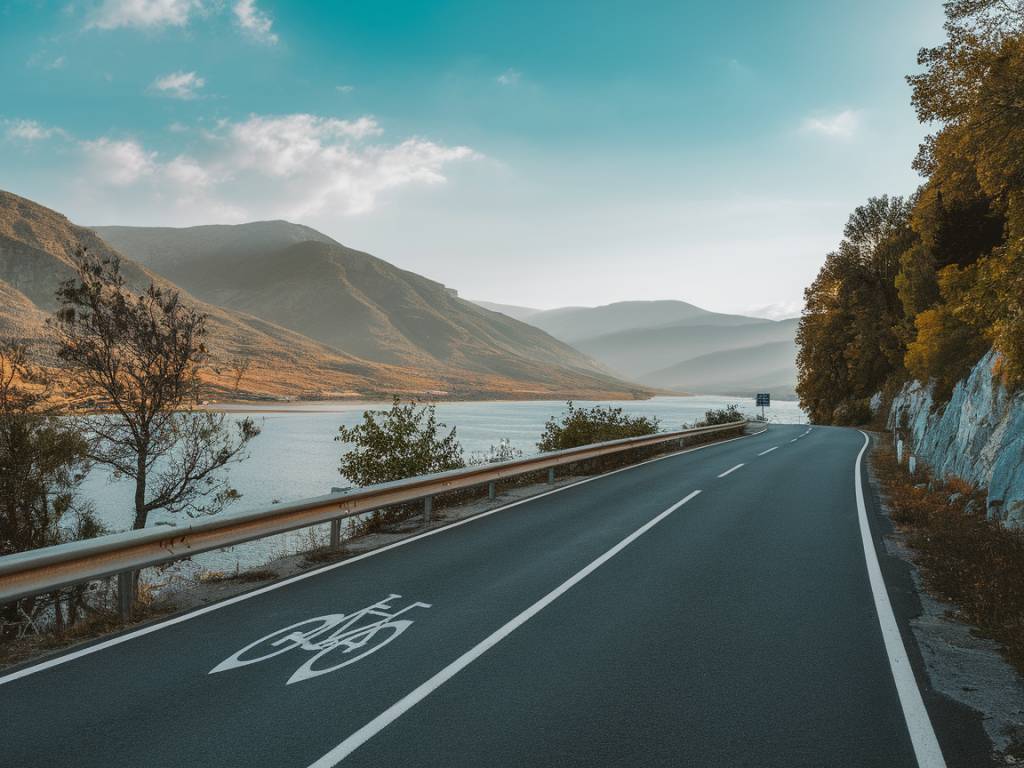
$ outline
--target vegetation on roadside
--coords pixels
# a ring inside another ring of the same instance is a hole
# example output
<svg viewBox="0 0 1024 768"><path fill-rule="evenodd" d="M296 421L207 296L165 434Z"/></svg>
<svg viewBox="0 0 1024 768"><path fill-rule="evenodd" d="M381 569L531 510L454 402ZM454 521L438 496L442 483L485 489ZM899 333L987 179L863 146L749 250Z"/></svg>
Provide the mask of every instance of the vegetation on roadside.
<svg viewBox="0 0 1024 768"><path fill-rule="evenodd" d="M741 413L737 404L729 404L723 408L707 410L703 419L695 423L693 426L698 427L722 425L744 420L743 414Z"/></svg>
<svg viewBox="0 0 1024 768"><path fill-rule="evenodd" d="M936 596L956 605L961 618L1003 646L1008 659L1024 674L1024 553L1024 529L1011 529L986 516L985 491L957 478L936 478L921 464L913 476L897 463L894 452L887 445L874 448L872 463L883 487L892 519L907 536L927 587Z"/></svg>
<svg viewBox="0 0 1024 768"><path fill-rule="evenodd" d="M89 445L72 422L58 418L52 397L53 385L46 370L33 365L28 359L24 348L11 342L0 343L0 556L97 536L106 532L90 506L78 496L78 488L89 466ZM85 589L79 585L42 596L34 596L0 606L0 639L16 636L34 628L38 615L48 611L58 633L78 623L85 610Z"/></svg>
<svg viewBox="0 0 1024 768"><path fill-rule="evenodd" d="M549 417L537 446L541 452L548 452L613 440L654 434L658 432L660 424L657 418L624 415L622 408L596 405L589 408L577 408L572 401L568 401L566 409L559 417Z"/></svg>
<svg viewBox="0 0 1024 768"><path fill-rule="evenodd" d="M999 355L995 373L1010 388L1024 385L1024 98L1024 4L1018 0L954 0L945 4L947 41L937 47L921 49L918 60L925 70L908 78L919 120L939 128L923 143L913 165L927 180L910 199L882 196L868 200L851 214L838 249L828 255L818 276L805 293L806 306L798 332L798 392L802 406L816 423L858 424L870 419L869 397L910 378L933 383L937 402L949 397L956 382L993 346Z"/></svg>
<svg viewBox="0 0 1024 768"><path fill-rule="evenodd" d="M364 410L362 422L352 427L340 426L336 441L351 444L351 448L342 455L339 470L342 475L359 487L465 467L463 451L457 439L455 427L445 435L446 425L437 422L435 405L418 405L414 402L403 404L396 395L390 409L386 411Z"/></svg>

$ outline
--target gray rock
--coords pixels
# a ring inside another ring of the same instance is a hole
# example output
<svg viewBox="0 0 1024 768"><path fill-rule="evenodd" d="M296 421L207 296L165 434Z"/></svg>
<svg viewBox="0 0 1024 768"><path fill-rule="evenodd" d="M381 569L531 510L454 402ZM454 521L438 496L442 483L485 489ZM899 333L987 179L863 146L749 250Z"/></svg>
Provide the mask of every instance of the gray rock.
<svg viewBox="0 0 1024 768"><path fill-rule="evenodd" d="M906 438L913 452L932 468L937 477L957 476L988 489L988 514L1014 526L1024 525L1024 393L1011 393L993 377L992 370L996 355L990 351L955 388L949 402L936 408L932 396L932 388L919 382L912 382L904 386L894 399L889 412L889 427L897 427L905 419L907 426Z"/></svg>

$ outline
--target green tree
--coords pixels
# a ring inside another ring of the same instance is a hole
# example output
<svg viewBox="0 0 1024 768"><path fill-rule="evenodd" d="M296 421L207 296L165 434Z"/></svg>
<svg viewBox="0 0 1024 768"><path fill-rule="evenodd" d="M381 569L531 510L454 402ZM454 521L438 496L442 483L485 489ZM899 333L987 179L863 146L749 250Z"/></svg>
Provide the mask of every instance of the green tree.
<svg viewBox="0 0 1024 768"><path fill-rule="evenodd" d="M434 405L417 406L415 402L404 405L396 395L388 411L364 411L362 423L352 427L340 426L336 441L351 444L351 449L342 454L339 472L356 485L365 486L465 467L463 451L457 439L455 428L443 436L446 425L438 423Z"/></svg>
<svg viewBox="0 0 1024 768"><path fill-rule="evenodd" d="M77 490L89 467L89 446L73 422L59 417L54 402L52 380L45 370L31 363L24 348L9 341L0 343L0 556L97 536L106 531L94 516L91 507L78 497ZM45 598L31 597L0 607L0 635L4 635L26 617L31 619L40 608L51 607L58 631L75 622L84 603L84 590L79 587L55 592Z"/></svg>
<svg viewBox="0 0 1024 768"><path fill-rule="evenodd" d="M552 417L546 422L544 431L537 445L540 451L546 452L570 448L618 439L654 434L659 430L659 422L657 418L637 417L626 416L619 407L594 406L590 408L575 408L573 401L568 401L566 410L560 418Z"/></svg>

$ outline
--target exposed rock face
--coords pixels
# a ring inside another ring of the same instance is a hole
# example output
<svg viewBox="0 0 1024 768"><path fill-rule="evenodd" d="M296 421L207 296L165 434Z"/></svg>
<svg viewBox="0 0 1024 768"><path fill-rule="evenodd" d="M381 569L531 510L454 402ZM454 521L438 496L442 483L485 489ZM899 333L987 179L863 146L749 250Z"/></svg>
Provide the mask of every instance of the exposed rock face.
<svg viewBox="0 0 1024 768"><path fill-rule="evenodd" d="M972 370L969 376L957 385L949 403L932 411L931 388L916 381L906 385L893 401L889 416L889 427L897 426L906 413L911 451L930 466L937 474L954 475L988 488L988 514L1014 526L1024 525L1024 393L1011 394L991 375L996 353L990 352Z"/></svg>

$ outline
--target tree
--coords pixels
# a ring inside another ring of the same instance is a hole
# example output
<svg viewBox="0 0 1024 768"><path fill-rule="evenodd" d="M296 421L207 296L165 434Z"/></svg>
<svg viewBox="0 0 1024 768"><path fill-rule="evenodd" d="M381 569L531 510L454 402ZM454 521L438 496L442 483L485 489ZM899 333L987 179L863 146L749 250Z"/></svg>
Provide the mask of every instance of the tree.
<svg viewBox="0 0 1024 768"><path fill-rule="evenodd" d="M261 431L249 417L230 423L223 414L192 410L198 399L200 369L207 361L205 316L181 303L178 293L151 284L141 293L134 293L125 285L117 258L97 258L80 248L75 255L76 277L63 283L57 293L59 308L52 323L57 341L57 353L77 394L97 399L102 410L85 421L91 434L90 459L135 483L133 529L145 528L150 513L156 510L194 515L215 513L238 496L219 470L246 457L245 447Z"/></svg>
<svg viewBox="0 0 1024 768"><path fill-rule="evenodd" d="M446 435L440 434L447 426L437 422L434 404L418 407L415 402L403 405L396 395L389 411L364 411L362 423L352 427L340 426L336 441L352 444L352 448L341 456L339 472L358 486L365 486L465 467L463 452L454 428Z"/></svg>
<svg viewBox="0 0 1024 768"><path fill-rule="evenodd" d="M559 419L552 417L546 422L544 431L537 445L539 450L543 452L559 450L612 440L654 434L659 430L658 418L632 417L624 415L622 409L617 407L595 406L588 409L575 407L572 401L568 401L566 410Z"/></svg>
<svg viewBox="0 0 1024 768"><path fill-rule="evenodd" d="M237 397L239 393L241 381L248 372L252 364L252 359L248 357L243 357L235 356L229 362L229 367L231 371L233 383L233 394Z"/></svg>
<svg viewBox="0 0 1024 768"><path fill-rule="evenodd" d="M90 507L78 498L77 490L88 469L88 445L73 422L58 417L53 402L52 382L46 371L30 362L24 348L9 341L0 343L0 556L96 536L106 532L95 518ZM56 591L48 597L58 631L75 622L83 603L84 591L80 588ZM0 635L27 616L30 620L43 603L39 597L31 597L0 607Z"/></svg>

